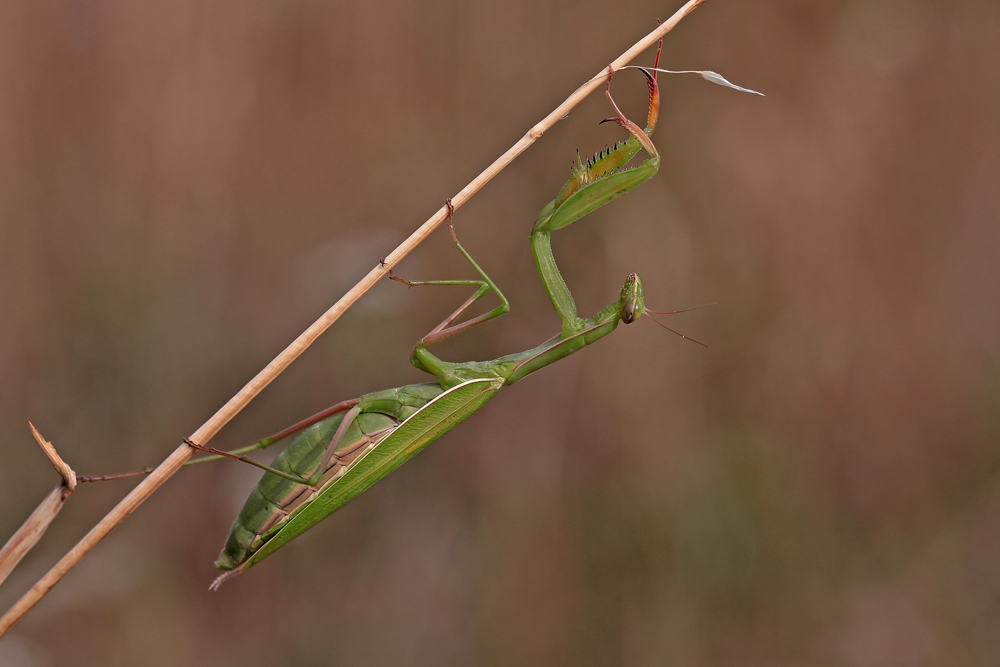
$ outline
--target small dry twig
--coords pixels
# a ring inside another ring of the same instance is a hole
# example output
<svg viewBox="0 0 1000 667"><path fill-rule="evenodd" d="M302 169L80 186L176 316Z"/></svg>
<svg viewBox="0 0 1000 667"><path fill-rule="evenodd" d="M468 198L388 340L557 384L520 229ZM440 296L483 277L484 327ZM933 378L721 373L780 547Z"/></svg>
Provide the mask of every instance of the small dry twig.
<svg viewBox="0 0 1000 667"><path fill-rule="evenodd" d="M438 227L447 217L447 207L442 207L389 255L382 259L369 273L260 372L190 437L194 442L205 444L229 421L304 351L349 308ZM183 443L94 527L13 606L0 619L0 638L14 627L42 597L103 538L134 511L193 455L194 449ZM451 199L455 209L459 208L585 98L604 84L608 77L609 67L604 65L600 72L580 87L485 170ZM655 43L705 0L690 0L669 18L610 64L611 70L618 70Z"/></svg>
<svg viewBox="0 0 1000 667"><path fill-rule="evenodd" d="M75 473L60 457L51 443L44 438L29 420L29 426L33 436L57 472L61 476L69 494L72 494L75 490L77 482L77 478Z"/></svg>

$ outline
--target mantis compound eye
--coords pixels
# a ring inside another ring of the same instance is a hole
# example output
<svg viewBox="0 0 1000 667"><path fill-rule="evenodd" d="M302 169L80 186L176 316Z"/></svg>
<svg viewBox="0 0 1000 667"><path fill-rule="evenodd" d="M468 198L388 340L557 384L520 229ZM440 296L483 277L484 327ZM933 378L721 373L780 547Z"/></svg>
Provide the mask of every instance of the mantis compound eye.
<svg viewBox="0 0 1000 667"><path fill-rule="evenodd" d="M630 303L627 303L623 309L622 320L625 324L629 324L633 322L636 318L635 312L635 303L634 302Z"/></svg>

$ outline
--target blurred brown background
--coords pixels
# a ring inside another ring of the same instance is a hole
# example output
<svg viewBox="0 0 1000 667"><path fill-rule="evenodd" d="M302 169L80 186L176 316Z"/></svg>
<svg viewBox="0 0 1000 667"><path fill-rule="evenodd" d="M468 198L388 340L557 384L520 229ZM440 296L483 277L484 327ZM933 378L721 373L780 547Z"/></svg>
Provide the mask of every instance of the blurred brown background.
<svg viewBox="0 0 1000 667"><path fill-rule="evenodd" d="M1000 5L993 0L713 2L682 22L665 42L664 67L710 69L769 96L747 96L686 76L663 79L664 109L655 139L665 159L655 179L555 237L556 253L583 312L593 313L614 298L627 272L640 273L650 306L664 311L714 301L718 306L670 318L672 326L711 345L704 350L643 321L503 392L478 414L348 508L214 595L206 589L227 530L258 474L234 463L189 469L173 479L81 563L0 646L0 665L995 665L1000 663L1000 389L1000 178ZM579 85L679 6L681 2L405 2L11 2L0 5L0 536L10 535L57 479L26 430L30 418L81 475L110 473L156 464L409 232ZM513 313L439 349L447 359L490 358L529 347L555 333L558 323L536 277L526 237L534 216L562 185L577 148L588 154L623 135L595 94L459 212L459 236L511 298ZM336 401L423 378L406 362L410 347L465 295L382 283L215 439L217 446L243 445ZM0 593L4 610L134 484L84 486ZM413 279L468 276L469 271L441 231L398 268ZM615 78L615 93L627 114L642 119L645 87L636 72Z"/></svg>

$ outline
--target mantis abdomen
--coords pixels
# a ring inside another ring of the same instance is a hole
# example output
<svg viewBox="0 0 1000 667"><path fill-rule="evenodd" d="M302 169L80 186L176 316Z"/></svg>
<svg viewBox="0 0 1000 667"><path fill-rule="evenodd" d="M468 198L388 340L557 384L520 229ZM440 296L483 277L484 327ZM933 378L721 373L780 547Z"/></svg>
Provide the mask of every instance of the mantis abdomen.
<svg viewBox="0 0 1000 667"><path fill-rule="evenodd" d="M318 466L325 466L318 484L291 481L267 472L239 514L216 565L219 569L243 571L348 503L439 437L473 414L504 385L501 377L468 380L445 391L438 383L409 385L363 396L351 410L320 421L308 428L276 459L273 468L305 479L316 476ZM340 434L333 456L328 456L329 444Z"/></svg>
<svg viewBox="0 0 1000 667"><path fill-rule="evenodd" d="M319 482L316 486L298 483L267 473L250 495L235 522L215 567L228 570L242 564L282 527L300 508L312 502L334 482L342 477L354 462L366 454L416 411L443 392L438 383L410 385L363 396L358 404L363 407L344 433L339 446L326 465ZM345 416L342 412L317 423L307 429L274 460L272 468L306 479L315 473Z"/></svg>

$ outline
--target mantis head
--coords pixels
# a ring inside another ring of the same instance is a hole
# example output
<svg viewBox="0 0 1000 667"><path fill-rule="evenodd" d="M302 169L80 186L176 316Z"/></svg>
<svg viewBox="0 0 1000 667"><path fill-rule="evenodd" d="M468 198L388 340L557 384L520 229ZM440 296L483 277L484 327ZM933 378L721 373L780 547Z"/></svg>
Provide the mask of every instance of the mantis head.
<svg viewBox="0 0 1000 667"><path fill-rule="evenodd" d="M621 290L618 308L619 320L628 325L646 313L659 326L679 336L704 347L708 346L688 336L668 327L650 314L671 315L698 309L715 304L711 303L682 310L670 311L658 311L647 309L645 305L642 284L635 272L627 276L626 281Z"/></svg>
<svg viewBox="0 0 1000 667"><path fill-rule="evenodd" d="M645 311L641 281L635 273L630 273L627 277L626 281L622 288L620 295L619 317L623 323L629 324L638 319Z"/></svg>

